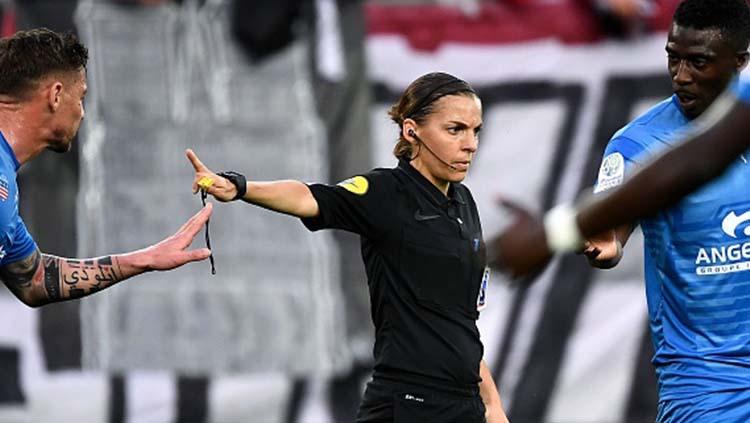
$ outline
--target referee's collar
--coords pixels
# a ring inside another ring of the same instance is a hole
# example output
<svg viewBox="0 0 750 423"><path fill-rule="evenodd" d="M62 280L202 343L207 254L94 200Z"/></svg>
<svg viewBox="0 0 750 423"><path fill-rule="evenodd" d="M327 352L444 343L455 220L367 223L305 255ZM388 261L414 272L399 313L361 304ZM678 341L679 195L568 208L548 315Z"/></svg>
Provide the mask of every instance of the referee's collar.
<svg viewBox="0 0 750 423"><path fill-rule="evenodd" d="M403 171L425 191L441 206L446 206L453 202L455 202L461 205L466 205L466 202L462 194L460 189L458 189L458 183L450 182L447 196L417 170L407 161L399 158L398 168Z"/></svg>

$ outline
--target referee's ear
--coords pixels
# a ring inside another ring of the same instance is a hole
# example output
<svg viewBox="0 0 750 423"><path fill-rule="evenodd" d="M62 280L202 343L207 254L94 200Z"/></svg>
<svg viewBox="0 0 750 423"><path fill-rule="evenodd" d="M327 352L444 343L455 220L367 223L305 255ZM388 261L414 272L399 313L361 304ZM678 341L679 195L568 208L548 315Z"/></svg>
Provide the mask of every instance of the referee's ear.
<svg viewBox="0 0 750 423"><path fill-rule="evenodd" d="M404 120L402 126L402 130L401 137L412 144L416 144L416 132L417 124L412 118L408 118Z"/></svg>

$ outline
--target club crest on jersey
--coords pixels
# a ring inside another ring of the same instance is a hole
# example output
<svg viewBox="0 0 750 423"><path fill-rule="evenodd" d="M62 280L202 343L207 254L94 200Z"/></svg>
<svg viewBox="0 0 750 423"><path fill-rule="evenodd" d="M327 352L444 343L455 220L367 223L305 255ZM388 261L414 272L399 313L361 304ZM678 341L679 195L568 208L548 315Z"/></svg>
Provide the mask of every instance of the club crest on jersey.
<svg viewBox="0 0 750 423"><path fill-rule="evenodd" d="M750 270L750 240L745 239L744 241L714 246L699 247L695 262L697 275L703 276L734 273ZM735 239L750 237L750 210L738 215L735 211L731 211L721 220L721 230L729 237ZM739 228L744 225L744 229Z"/></svg>
<svg viewBox="0 0 750 423"><path fill-rule="evenodd" d="M339 186L354 194L359 195L364 195L367 191L369 187L369 183L367 179L363 176L355 176L345 180L337 184Z"/></svg>
<svg viewBox="0 0 750 423"><path fill-rule="evenodd" d="M733 238L737 238L737 228L743 223L750 222L750 211L745 212L738 216L733 210L727 215L726 215L722 221L722 230L728 235ZM744 228L744 236L750 236L750 225Z"/></svg>
<svg viewBox="0 0 750 423"><path fill-rule="evenodd" d="M623 180L625 168L624 157L618 152L607 155L604 159L600 167L597 183L594 192L596 193L605 191L621 184Z"/></svg>
<svg viewBox="0 0 750 423"><path fill-rule="evenodd" d="M8 180L5 175L0 175L0 201L5 201L8 199L9 193L9 184Z"/></svg>

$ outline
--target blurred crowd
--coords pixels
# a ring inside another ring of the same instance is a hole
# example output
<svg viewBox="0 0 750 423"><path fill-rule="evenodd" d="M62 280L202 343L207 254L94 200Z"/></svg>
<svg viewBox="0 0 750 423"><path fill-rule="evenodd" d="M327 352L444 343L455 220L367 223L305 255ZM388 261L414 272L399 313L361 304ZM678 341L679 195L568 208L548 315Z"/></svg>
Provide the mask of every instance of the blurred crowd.
<svg viewBox="0 0 750 423"><path fill-rule="evenodd" d="M404 6L405 9L428 5L440 5L475 19L485 22L494 14L508 13L518 15L520 19L531 18L535 11L552 8L556 10L566 9L566 20L577 23L586 22L592 29L591 37L600 36L626 38L656 29L664 29L668 23L677 0L366 0L332 0L341 7L382 6ZM237 10L241 12L238 18L247 23L243 39L261 52L265 49L280 45L289 40L297 19L314 16L315 3L322 0L254 0L250 1L235 1ZM71 23L66 21L79 0L3 0L0 4L6 12L10 11L17 22L7 20L8 12L3 15L7 18L1 23L5 35L17 25L23 27L33 24L35 19L43 18L47 26L63 28ZM171 3L182 4L193 0L94 0L136 6L157 6ZM194 0L198 4L208 0Z"/></svg>

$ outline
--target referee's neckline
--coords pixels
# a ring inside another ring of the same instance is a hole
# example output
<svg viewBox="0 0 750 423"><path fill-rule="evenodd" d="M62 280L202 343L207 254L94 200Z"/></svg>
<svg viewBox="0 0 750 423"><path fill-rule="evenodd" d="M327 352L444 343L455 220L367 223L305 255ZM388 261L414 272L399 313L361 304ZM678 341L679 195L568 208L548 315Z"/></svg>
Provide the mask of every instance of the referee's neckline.
<svg viewBox="0 0 750 423"><path fill-rule="evenodd" d="M400 159L397 167L403 171L419 185L426 190L427 190L431 197L433 197L439 205L444 206L453 201L463 205L467 204L461 193L457 187L460 183L452 182L449 183L448 195L446 195L431 182L407 161L402 159Z"/></svg>

